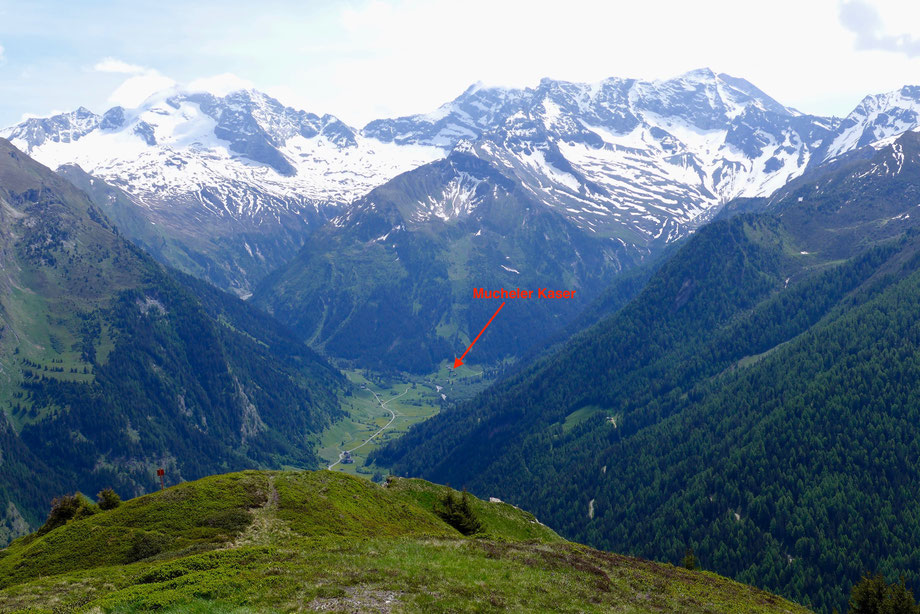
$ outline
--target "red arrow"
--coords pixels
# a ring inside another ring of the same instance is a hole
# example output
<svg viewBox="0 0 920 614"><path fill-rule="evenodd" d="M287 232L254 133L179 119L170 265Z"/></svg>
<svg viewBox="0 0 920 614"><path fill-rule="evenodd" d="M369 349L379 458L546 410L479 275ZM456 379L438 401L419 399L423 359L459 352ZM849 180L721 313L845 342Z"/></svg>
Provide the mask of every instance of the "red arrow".
<svg viewBox="0 0 920 614"><path fill-rule="evenodd" d="M473 346L477 342L479 338L485 331L504 306L506 302L502 302L499 307L480 332L466 350L461 356L460 358L455 358L454 365L453 369L455 369L464 364L463 359Z"/></svg>

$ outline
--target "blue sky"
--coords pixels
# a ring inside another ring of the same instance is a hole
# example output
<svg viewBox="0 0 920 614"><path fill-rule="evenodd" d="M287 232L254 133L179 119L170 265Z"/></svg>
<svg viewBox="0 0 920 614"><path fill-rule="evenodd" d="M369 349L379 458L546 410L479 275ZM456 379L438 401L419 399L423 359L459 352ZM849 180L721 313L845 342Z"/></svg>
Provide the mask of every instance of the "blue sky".
<svg viewBox="0 0 920 614"><path fill-rule="evenodd" d="M82 106L101 112L117 103L129 104L170 83L222 88L247 84L274 95L287 104L318 113L331 113L358 127L373 118L428 111L460 93L473 82L517 86L533 85L542 77L592 82L610 76L665 78L702 66L746 78L785 104L817 114L846 114L864 96L920 81L920 4L896 0L776 0L765 2L715 0L638 2L584 0L513 2L498 0L345 0L333 2L227 1L168 2L0 1L0 126L15 123L27 114L45 115Z"/></svg>

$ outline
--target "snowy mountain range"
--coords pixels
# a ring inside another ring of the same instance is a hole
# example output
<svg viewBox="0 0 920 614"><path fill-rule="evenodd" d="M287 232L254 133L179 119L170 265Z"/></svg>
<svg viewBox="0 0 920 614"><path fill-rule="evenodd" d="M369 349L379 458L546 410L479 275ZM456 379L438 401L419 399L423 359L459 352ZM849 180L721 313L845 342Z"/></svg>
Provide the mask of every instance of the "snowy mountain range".
<svg viewBox="0 0 920 614"><path fill-rule="evenodd" d="M207 93L188 93L171 90L153 96L137 109L112 108L100 116L84 108L46 119L33 118L0 133L35 158L51 168L70 162L122 189L151 209L170 208L175 201L194 200L205 215L262 221L280 218L281 211L313 208L350 201L396 174L445 155L438 147L402 147L371 140L330 115L319 116L283 106L276 100L254 90L238 91L220 98ZM256 196L247 192L249 186L257 187Z"/></svg>
<svg viewBox="0 0 920 614"><path fill-rule="evenodd" d="M612 78L591 85L545 79L535 88L514 89L473 86L432 113L371 122L362 129L352 128L331 115L320 116L288 107L253 89L225 95L171 90L154 95L135 110L116 107L100 115L84 108L47 118L34 118L0 131L0 135L53 169L69 163L123 191L140 212L185 254L185 262L206 262L193 272L244 294L268 271L291 257L313 229L331 219L340 219L350 203L399 174L446 156L452 150L473 154L519 182L538 201L587 231L643 253L681 237L711 218L723 203L734 197L768 195L805 170L854 149L917 127L920 122L920 86L867 98L845 119L810 116L780 104L745 80L701 69L662 82ZM441 194L421 203L435 216L458 216L471 211L475 190L458 186L447 207ZM229 257L233 265L209 274Z"/></svg>
<svg viewBox="0 0 920 614"><path fill-rule="evenodd" d="M471 89L433 114L373 122L364 131L382 140L411 144L445 144L458 135L465 139L460 145L519 179L537 199L587 230L641 247L672 241L706 221L722 202L738 196L766 195L802 173L834 131L837 120L804 115L777 102L746 81L703 69L663 82L613 78L592 85L544 79L537 88L524 90Z"/></svg>
<svg viewBox="0 0 920 614"><path fill-rule="evenodd" d="M115 107L98 116L85 108L48 118L33 118L0 133L40 162L52 168L75 164L92 176L120 189L162 236L162 241L176 243L172 249L162 249L156 241L142 241L144 246L164 260L245 296L252 282L294 255L308 233L325 218L324 208L347 203L395 175L445 155L442 148L423 146L397 146L366 137L330 115L319 116L283 106L279 102L257 91L238 91L225 96L169 90L152 96L137 109Z"/></svg>

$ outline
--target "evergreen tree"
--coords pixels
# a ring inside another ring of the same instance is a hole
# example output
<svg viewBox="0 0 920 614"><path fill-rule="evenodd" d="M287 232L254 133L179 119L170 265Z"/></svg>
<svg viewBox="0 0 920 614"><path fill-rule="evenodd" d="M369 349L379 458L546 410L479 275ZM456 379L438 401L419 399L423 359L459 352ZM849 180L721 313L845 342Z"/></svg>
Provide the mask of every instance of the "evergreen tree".
<svg viewBox="0 0 920 614"><path fill-rule="evenodd" d="M692 571L698 569L698 563L696 557L694 553L693 548L688 548L685 553L685 555L682 562L682 566L687 569Z"/></svg>
<svg viewBox="0 0 920 614"><path fill-rule="evenodd" d="M442 519L464 535L471 535L482 531L482 524L473 510L469 493L464 489L459 499L452 489L448 489L439 506L436 506L435 511Z"/></svg>
<svg viewBox="0 0 920 614"><path fill-rule="evenodd" d="M912 592L906 587L903 576L898 583L889 585L881 574L877 573L873 575L866 574L859 583L853 586L849 602L850 608L850 614L918 614L920 608L915 602Z"/></svg>

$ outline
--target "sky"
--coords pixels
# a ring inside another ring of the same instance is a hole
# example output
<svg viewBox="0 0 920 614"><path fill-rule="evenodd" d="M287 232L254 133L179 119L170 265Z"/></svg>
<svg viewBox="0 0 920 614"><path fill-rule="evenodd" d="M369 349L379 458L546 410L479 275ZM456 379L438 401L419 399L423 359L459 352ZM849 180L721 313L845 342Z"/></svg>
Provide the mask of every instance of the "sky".
<svg viewBox="0 0 920 614"><path fill-rule="evenodd" d="M662 80L702 66L747 79L782 103L810 114L845 116L866 95L920 83L920 2L899 0L635 0L572 0L558 1L449 0L211 1L0 0L0 126L83 106L100 113L115 105L134 107L156 90L174 86L217 92L254 86L291 106L319 114L330 113L359 128L372 119L428 112L463 92L471 83L519 87L534 86L542 77L591 83L612 76Z"/></svg>

